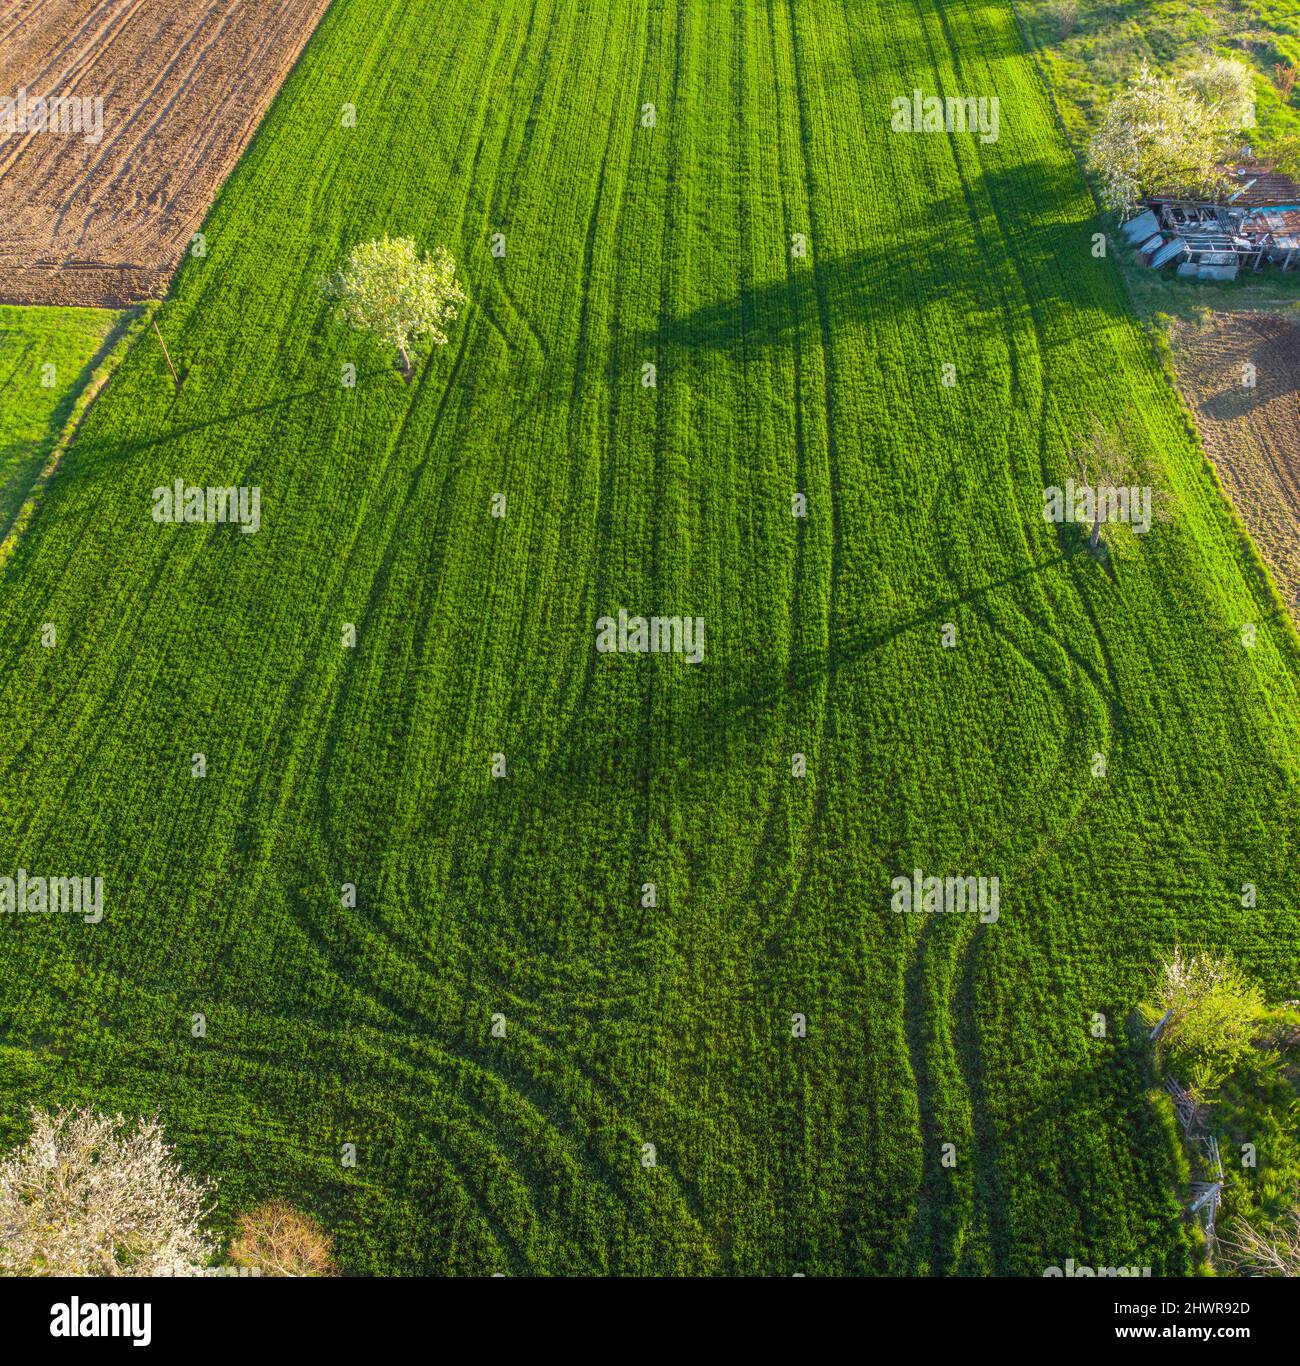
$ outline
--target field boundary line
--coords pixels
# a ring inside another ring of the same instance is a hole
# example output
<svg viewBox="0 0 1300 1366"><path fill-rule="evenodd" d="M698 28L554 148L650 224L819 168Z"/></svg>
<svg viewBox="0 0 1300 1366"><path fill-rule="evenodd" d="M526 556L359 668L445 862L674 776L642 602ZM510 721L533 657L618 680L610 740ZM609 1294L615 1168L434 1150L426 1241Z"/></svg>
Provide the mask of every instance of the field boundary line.
<svg viewBox="0 0 1300 1366"><path fill-rule="evenodd" d="M66 452L71 448L96 400L123 359L138 334L147 326L160 305L153 302L126 308L86 367L87 377L44 465L0 542L0 571L6 567L22 536L35 514L44 492L57 471Z"/></svg>

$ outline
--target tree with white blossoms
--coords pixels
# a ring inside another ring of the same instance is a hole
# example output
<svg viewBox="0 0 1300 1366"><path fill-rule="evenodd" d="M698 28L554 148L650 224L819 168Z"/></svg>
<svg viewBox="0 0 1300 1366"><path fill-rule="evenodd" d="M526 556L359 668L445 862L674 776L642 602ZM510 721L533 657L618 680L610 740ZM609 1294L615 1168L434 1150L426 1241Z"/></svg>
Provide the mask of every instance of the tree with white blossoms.
<svg viewBox="0 0 1300 1366"><path fill-rule="evenodd" d="M412 371L410 349L413 341L426 335L433 344L445 345L449 340L444 326L457 317L457 305L467 298L455 275L455 261L441 246L430 256L421 257L413 239L385 237L355 246L344 264L321 284L326 297L337 302L336 317L356 329L366 331L399 350L404 374L409 381Z"/></svg>
<svg viewBox="0 0 1300 1366"><path fill-rule="evenodd" d="M1199 97L1205 107L1212 112L1226 129L1237 130L1253 126L1255 105L1255 76L1250 67L1238 59L1219 56L1208 56L1182 77L1183 84Z"/></svg>
<svg viewBox="0 0 1300 1366"><path fill-rule="evenodd" d="M31 1137L0 1162L0 1274L32 1276L141 1276L194 1274L211 1260L217 1246L203 1227L212 1207L213 1184L183 1174L156 1118L129 1123L122 1115L104 1116L87 1109L60 1109L52 1114L33 1109Z"/></svg>
<svg viewBox="0 0 1300 1366"><path fill-rule="evenodd" d="M1088 147L1089 166L1100 179L1103 200L1109 208L1127 218L1137 210L1144 195L1160 193L1188 194L1209 199L1219 198L1229 183L1220 163L1228 143L1226 123L1218 108L1207 105L1199 94L1178 78L1155 75L1144 65L1131 84L1111 101Z"/></svg>

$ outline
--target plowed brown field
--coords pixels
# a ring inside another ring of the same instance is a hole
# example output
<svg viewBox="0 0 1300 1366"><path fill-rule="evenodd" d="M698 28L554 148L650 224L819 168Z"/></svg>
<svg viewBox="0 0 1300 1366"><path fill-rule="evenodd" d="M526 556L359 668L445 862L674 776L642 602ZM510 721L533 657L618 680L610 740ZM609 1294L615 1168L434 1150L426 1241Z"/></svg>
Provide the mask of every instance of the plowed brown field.
<svg viewBox="0 0 1300 1366"><path fill-rule="evenodd" d="M1179 323L1173 335L1179 385L1194 408L1205 445L1250 533L1270 566L1295 615L1300 619L1300 327L1278 315L1213 314L1202 327Z"/></svg>
<svg viewBox="0 0 1300 1366"><path fill-rule="evenodd" d="M115 306L161 294L218 189L249 142L265 110L327 7L329 0L212 0L184 6L167 0L0 0L0 97L77 96L103 100L103 136L96 144L78 133L0 131L0 301Z"/></svg>

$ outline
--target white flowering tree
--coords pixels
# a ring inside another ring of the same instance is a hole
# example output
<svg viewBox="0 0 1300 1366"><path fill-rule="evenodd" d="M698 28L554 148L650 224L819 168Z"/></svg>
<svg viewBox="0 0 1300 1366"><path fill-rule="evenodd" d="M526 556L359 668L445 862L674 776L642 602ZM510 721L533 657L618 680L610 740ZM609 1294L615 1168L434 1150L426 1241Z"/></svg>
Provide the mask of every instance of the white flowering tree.
<svg viewBox="0 0 1300 1366"><path fill-rule="evenodd" d="M1217 199L1229 182L1220 164L1226 141L1226 127L1218 109L1207 105L1198 93L1177 78L1157 76L1144 66L1128 87L1111 101L1088 147L1088 162L1101 183L1102 198L1109 208L1124 217L1133 215L1145 194L1180 193Z"/></svg>
<svg viewBox="0 0 1300 1366"><path fill-rule="evenodd" d="M14 1275L152 1276L194 1273L210 1261L217 1247L204 1228L215 1187L183 1174L156 1118L129 1123L122 1115L104 1116L87 1109L61 1109L51 1114L33 1109L31 1137L0 1162L0 1273Z"/></svg>
<svg viewBox="0 0 1300 1366"><path fill-rule="evenodd" d="M455 275L455 261L441 246L431 255L421 257L413 239L386 237L354 246L346 262L322 284L324 295L337 303L336 317L354 328L368 332L399 351L404 374L409 381L412 371L410 350L414 341L426 337L435 345L447 345L446 324L457 318L457 305L467 298Z"/></svg>
<svg viewBox="0 0 1300 1366"><path fill-rule="evenodd" d="M1237 130L1253 126L1255 106L1255 76L1250 67L1238 59L1220 56L1208 56L1188 72L1181 80L1214 115L1225 128Z"/></svg>

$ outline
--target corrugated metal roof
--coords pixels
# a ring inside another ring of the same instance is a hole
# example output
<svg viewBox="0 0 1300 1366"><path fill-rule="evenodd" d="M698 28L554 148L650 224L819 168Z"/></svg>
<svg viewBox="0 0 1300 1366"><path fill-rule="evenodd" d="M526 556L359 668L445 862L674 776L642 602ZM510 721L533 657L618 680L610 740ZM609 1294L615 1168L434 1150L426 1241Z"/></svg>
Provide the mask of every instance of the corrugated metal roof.
<svg viewBox="0 0 1300 1366"><path fill-rule="evenodd" d="M1165 265L1186 251L1186 245L1182 240L1177 238L1167 244L1156 254L1151 263L1153 269Z"/></svg>
<svg viewBox="0 0 1300 1366"><path fill-rule="evenodd" d="M1145 239L1158 230L1159 225L1155 213L1148 210L1124 224L1123 231L1130 242L1136 242Z"/></svg>
<svg viewBox="0 0 1300 1366"><path fill-rule="evenodd" d="M1300 232L1300 209L1269 209L1252 211L1243 222L1243 230L1251 232L1267 231L1273 233L1295 234Z"/></svg>

